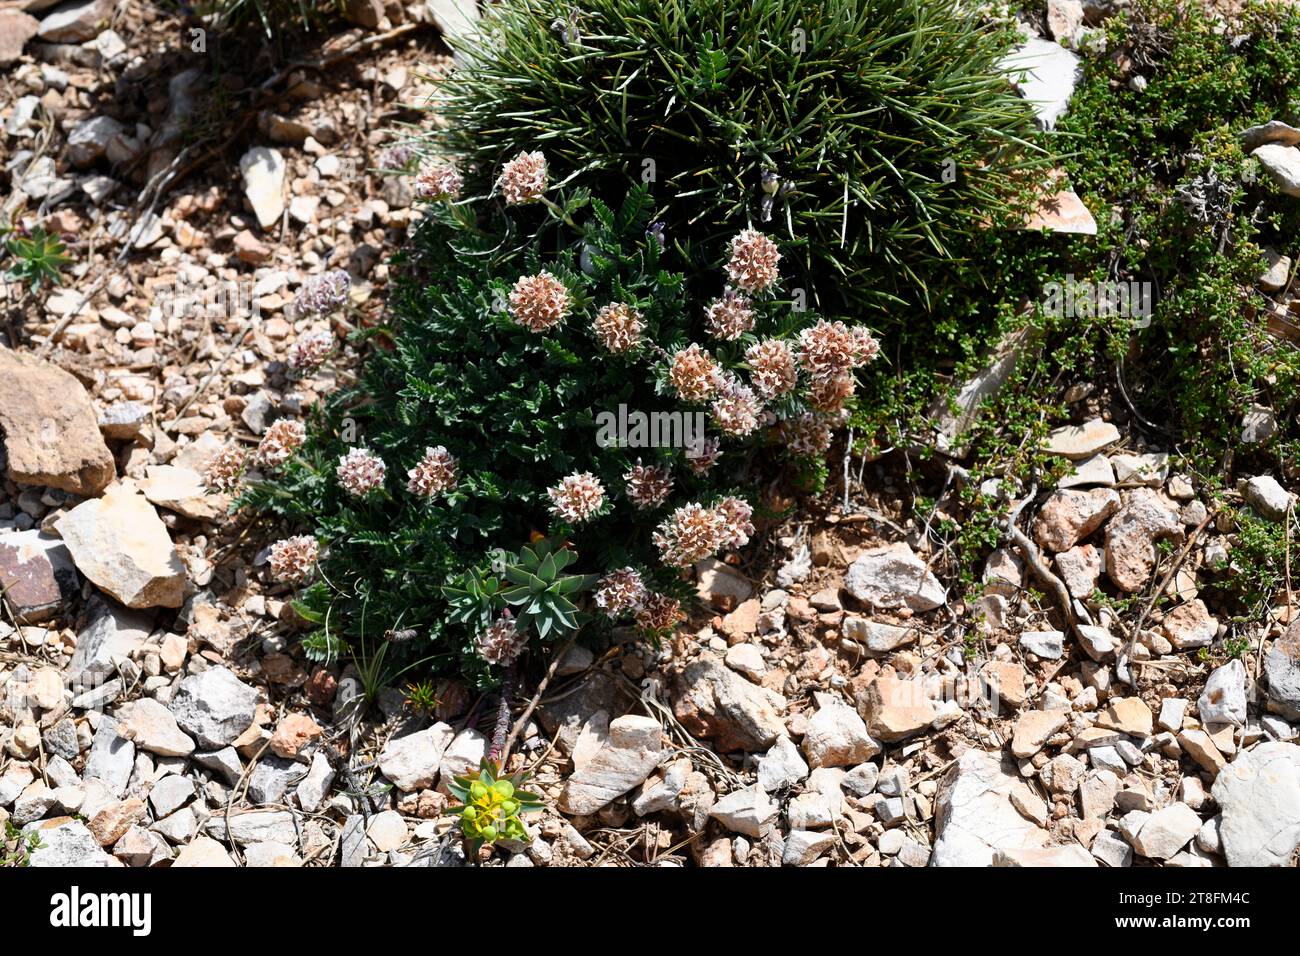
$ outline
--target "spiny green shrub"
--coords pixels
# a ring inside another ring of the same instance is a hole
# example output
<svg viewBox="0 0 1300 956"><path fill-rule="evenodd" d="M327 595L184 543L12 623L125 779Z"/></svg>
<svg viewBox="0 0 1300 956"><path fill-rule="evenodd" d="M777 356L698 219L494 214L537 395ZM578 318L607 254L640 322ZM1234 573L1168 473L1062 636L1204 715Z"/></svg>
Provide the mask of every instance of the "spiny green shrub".
<svg viewBox="0 0 1300 956"><path fill-rule="evenodd" d="M711 253L731 287L710 297L691 290L652 227L649 190L634 186L616 209L580 189L547 191L543 156L526 154L501 171L506 207L492 201L439 202L404 256L403 275L389 291L397 323L366 332L374 345L360 381L319 408L303 444L286 456L278 433L248 483L245 503L271 510L311 533L283 541L271 553L272 570L283 580L302 584L320 569L297 606L316 629L305 641L309 654L324 659L390 630L430 637L442 667L484 680L488 665L512 663L529 636L552 640L596 615L601 628L622 620L654 635L676 624L683 588L679 570L723 548L742 547L754 531L754 457L816 458L853 390L852 370L875 356L876 344L866 330L820 319L779 296L780 252L768 236L740 227ZM446 166L427 170L417 185L426 196L453 199L460 185ZM289 364L312 369L329 352L328 334L318 346L300 340ZM325 311L342 297L324 278L303 295L313 310ZM563 545L528 548L528 542L545 534Z"/></svg>
<svg viewBox="0 0 1300 956"><path fill-rule="evenodd" d="M556 181L580 177L599 195L619 195L628 182L648 182L669 243L680 248L686 273L710 267L714 248L746 221L780 237L791 261L791 281L821 310L925 335L914 311L941 266L990 223L1008 220L1024 174L1040 161L1025 142L1033 133L1032 115L996 65L1011 43L1009 31L991 28L947 0L592 0L561 4L543 0L505 0L486 9L481 36L461 41L461 66L443 85L431 106L446 122L429 136L429 151L463 158L471 192L487 193L500 164L524 150L545 149ZM868 305L885 313L862 315Z"/></svg>

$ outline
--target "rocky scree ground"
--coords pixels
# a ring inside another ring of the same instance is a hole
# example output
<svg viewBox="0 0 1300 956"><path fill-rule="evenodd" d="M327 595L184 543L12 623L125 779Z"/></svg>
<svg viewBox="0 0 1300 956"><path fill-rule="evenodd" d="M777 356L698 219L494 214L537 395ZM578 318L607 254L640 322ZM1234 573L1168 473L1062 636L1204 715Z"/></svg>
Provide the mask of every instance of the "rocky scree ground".
<svg viewBox="0 0 1300 956"><path fill-rule="evenodd" d="M373 320L387 273L380 252L398 242L413 213L403 179L364 174L389 139L383 128L423 95L416 67L430 64L425 20L447 27L443 4L371 9L365 28L329 39L327 51L413 27L411 33L346 55L346 69L286 74L276 99L256 112L244 150L204 162L168 193L148 186L185 151L168 133L203 108L193 63L159 71L155 52L174 48L175 26L144 6L72 3L32 14L39 32L18 44L5 84L3 160L12 185L7 212L76 238L70 286L40 300L7 287L17 348L0 352L0 420L7 476L0 501L0 744L0 818L12 826L5 858L37 866L460 865L469 861L444 811L451 777L478 767L490 705L447 683L433 715L412 713L399 687L370 687L362 669L313 666L298 654L285 592L267 583L259 529L223 518L227 503L202 489L197 475L228 440L252 444L275 418L301 417L349 361L303 381L285 374L284 350L310 327L285 309L305 275L341 266L353 275L351 323ZM928 515L911 512L921 474L896 458L864 463L839 500L807 506L752 553L702 563L693 573L705 611L660 647L629 641L598 656L577 645L560 660L514 755L548 802L530 841L483 857L494 865L1204 866L1293 864L1300 833L1300 626L1287 599L1247 626L1216 605L1212 583L1232 568L1235 533L1220 509L1245 507L1262 522L1291 522L1293 494L1269 475L1244 476L1238 488L1212 491L1170 468L1168 450L1143 445L1108 392L1081 382L1046 450L1074 461L1074 473L1022 512L1028 533L990 554L976 588L963 589L950 543L935 530L958 508L947 475ZM1076 64L1059 45L1047 83L1064 110ZM182 280L216 304L208 310L163 308ZM1080 29L1071 3L1052 3L1045 31ZM1087 210L1069 220L1045 210L1043 228L1087 231ZM231 308L223 290L243 283L256 310ZM43 27L55 15L83 24L76 32Z"/></svg>

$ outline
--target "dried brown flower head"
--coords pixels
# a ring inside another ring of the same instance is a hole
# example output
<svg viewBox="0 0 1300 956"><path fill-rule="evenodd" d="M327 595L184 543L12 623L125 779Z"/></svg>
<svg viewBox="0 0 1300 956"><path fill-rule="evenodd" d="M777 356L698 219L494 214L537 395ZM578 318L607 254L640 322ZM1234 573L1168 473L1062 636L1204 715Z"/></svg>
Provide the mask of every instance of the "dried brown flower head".
<svg viewBox="0 0 1300 956"><path fill-rule="evenodd" d="M217 492L229 492L235 490L239 485L247 459L247 454L239 445L227 445L212 458L204 471L203 482L207 489Z"/></svg>
<svg viewBox="0 0 1300 956"><path fill-rule="evenodd" d="M429 165L422 169L414 184L415 192L419 198L432 201L454 200L459 198L463 187L463 178L455 166L446 162L438 162Z"/></svg>

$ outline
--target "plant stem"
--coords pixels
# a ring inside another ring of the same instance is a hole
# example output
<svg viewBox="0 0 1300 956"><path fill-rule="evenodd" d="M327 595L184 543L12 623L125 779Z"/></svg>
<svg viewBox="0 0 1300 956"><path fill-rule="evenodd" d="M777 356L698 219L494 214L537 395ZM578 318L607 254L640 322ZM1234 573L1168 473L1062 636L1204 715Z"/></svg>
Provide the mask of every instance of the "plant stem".
<svg viewBox="0 0 1300 956"><path fill-rule="evenodd" d="M504 767L506 752L506 738L509 727L511 706L515 692L518 676L516 663L512 662L507 667L502 684L498 711L488 760L499 769Z"/></svg>

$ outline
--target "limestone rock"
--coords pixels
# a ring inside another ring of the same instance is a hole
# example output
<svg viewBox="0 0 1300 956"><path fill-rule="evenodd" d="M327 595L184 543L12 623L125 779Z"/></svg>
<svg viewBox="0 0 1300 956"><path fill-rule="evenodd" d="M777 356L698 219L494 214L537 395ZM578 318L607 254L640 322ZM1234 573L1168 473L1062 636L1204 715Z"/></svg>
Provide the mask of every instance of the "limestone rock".
<svg viewBox="0 0 1300 956"><path fill-rule="evenodd" d="M126 485L116 485L103 498L89 500L75 507L60 520L57 527L78 569L95 584L129 608L169 607L178 608L183 604L186 574L165 526L146 499Z"/></svg>
<svg viewBox="0 0 1300 956"><path fill-rule="evenodd" d="M60 5L44 16L38 27L38 37L49 43L82 43L93 39L100 33L100 27L112 12L112 7L108 0L73 0Z"/></svg>
<svg viewBox="0 0 1300 956"><path fill-rule="evenodd" d="M1 9L0 14L0 67L7 67L19 58L27 41L36 34L39 25L37 20L21 10L15 9Z"/></svg>
<svg viewBox="0 0 1300 956"><path fill-rule="evenodd" d="M1197 703L1198 712L1202 723L1209 726L1228 724L1241 727L1245 722L1247 702L1245 685L1246 681L1245 667L1240 659L1234 658L1226 664L1215 669L1208 678Z"/></svg>
<svg viewBox="0 0 1300 956"><path fill-rule="evenodd" d="M1146 585L1156 562L1156 542L1168 538L1180 544L1184 536L1183 526L1177 515L1163 504L1159 495L1150 489L1139 488L1132 491L1126 503L1107 525L1105 542L1106 570L1112 582L1121 590L1127 592L1137 591Z"/></svg>
<svg viewBox="0 0 1300 956"><path fill-rule="evenodd" d="M80 821L64 817L30 825L24 832L38 832L42 846L29 856L29 865L35 868L95 867L100 868L112 867L122 865L103 849L87 827Z"/></svg>
<svg viewBox="0 0 1300 956"><path fill-rule="evenodd" d="M627 715L611 721L607 740L597 753L567 781L558 801L561 812L579 815L592 814L645 781L658 764L662 751L662 728L657 720L645 716Z"/></svg>
<svg viewBox="0 0 1300 956"><path fill-rule="evenodd" d="M146 477L139 483L140 491L153 504L194 520L214 521L224 516L230 505L230 495L208 492L199 474L190 469L172 465L151 465L146 468Z"/></svg>
<svg viewBox="0 0 1300 956"><path fill-rule="evenodd" d="M1087 491L1079 490L1055 491L1045 502L1034 523L1034 535L1039 546L1050 552L1068 551L1102 525L1120 506L1120 496L1114 489L1099 488Z"/></svg>
<svg viewBox="0 0 1300 956"><path fill-rule="evenodd" d="M1045 440L1044 449L1048 454L1061 456L1073 460L1087 459L1118 441L1120 437L1118 428L1111 423L1098 419L1093 419L1081 425L1068 425L1057 428L1050 432Z"/></svg>
<svg viewBox="0 0 1300 956"><path fill-rule="evenodd" d="M54 365L0 347L0 429L7 458L7 476L22 484L53 487L85 497L97 496L115 477L115 462L98 429L96 416L85 389L76 378Z"/></svg>
<svg viewBox="0 0 1300 956"><path fill-rule="evenodd" d="M1032 36L1001 61L1000 68L1009 75L1013 84L1021 95L1032 104L1039 125L1044 129L1051 130L1068 105L1081 74L1080 58L1055 42Z"/></svg>
<svg viewBox="0 0 1300 956"><path fill-rule="evenodd" d="M1300 842L1300 747L1290 743L1269 742L1240 753L1217 777L1210 793L1223 812L1218 830L1220 841L1229 866L1286 866Z"/></svg>
<svg viewBox="0 0 1300 956"><path fill-rule="evenodd" d="M780 808L758 786L731 792L714 803L709 815L731 831L755 838L762 837L766 829L777 817Z"/></svg>
<svg viewBox="0 0 1300 956"><path fill-rule="evenodd" d="M1000 849L994 852L991 867L1073 867L1098 868L1098 863L1090 853L1077 843L1051 847L1023 849Z"/></svg>
<svg viewBox="0 0 1300 956"><path fill-rule="evenodd" d="M1268 706L1270 710L1290 720L1300 719L1300 622L1292 624L1283 636L1273 643L1264 659L1265 672L1268 682Z"/></svg>
<svg viewBox="0 0 1300 956"><path fill-rule="evenodd" d="M1182 650L1207 646L1213 641L1218 629L1218 621L1210 615L1204 603L1199 599L1194 599L1175 608L1167 613L1161 627L1161 631L1173 647Z"/></svg>
<svg viewBox="0 0 1300 956"><path fill-rule="evenodd" d="M1037 849L1047 841L1048 833L1026 817L1016 808L1012 798L1015 793L1033 793L1012 769L1004 769L999 756L972 749L964 752L944 777L936 794L935 813L936 838L930 862L935 867L969 866L984 867L991 865L996 852Z"/></svg>
<svg viewBox="0 0 1300 956"><path fill-rule="evenodd" d="M937 714L922 682L905 680L894 677L880 676L873 679L858 692L855 698L857 709L865 721L868 733L875 739L889 743L901 740L930 726Z"/></svg>
<svg viewBox="0 0 1300 956"><path fill-rule="evenodd" d="M268 229L278 223L285 208L286 162L278 150L262 146L251 148L241 159L240 163L244 192L262 228Z"/></svg>
<svg viewBox="0 0 1300 956"><path fill-rule="evenodd" d="M1294 146L1276 142L1272 142L1257 147L1251 153L1285 194L1300 197L1300 150Z"/></svg>
<svg viewBox="0 0 1300 956"><path fill-rule="evenodd" d="M780 715L787 703L780 695L752 683L728 668L713 654L703 653L679 673L676 680L678 690L673 703L675 716L691 734L711 740L721 751L742 750L755 752L765 750L786 731Z"/></svg>
<svg viewBox="0 0 1300 956"><path fill-rule="evenodd" d="M201 673L185 678L178 687L170 703L170 709L180 728L197 739L201 745L216 750L232 743L252 725L258 700L257 690L240 681L230 670L222 666L213 666Z"/></svg>
<svg viewBox="0 0 1300 956"><path fill-rule="evenodd" d="M380 755L379 762L381 772L402 792L413 792L434 787L442 756L456 735L449 725L439 722L428 728L406 736L389 740Z"/></svg>
<svg viewBox="0 0 1300 956"><path fill-rule="evenodd" d="M769 793L796 785L808 777L809 767L792 741L787 737L780 737L759 762L757 770L759 787L764 791Z"/></svg>
<svg viewBox="0 0 1300 956"><path fill-rule="evenodd" d="M937 579L906 543L898 542L887 546L869 549L861 554L848 569L844 582L845 589L859 600L878 608L889 609L907 607L914 611L925 611L941 606L946 600L946 593Z"/></svg>
<svg viewBox="0 0 1300 956"><path fill-rule="evenodd" d="M1195 837L1201 826L1200 817L1184 803L1175 803L1148 816L1131 842L1139 854L1152 859L1167 860L1174 856Z"/></svg>
<svg viewBox="0 0 1300 956"><path fill-rule="evenodd" d="M1012 752L1015 757L1023 759L1031 757L1041 749L1050 737L1065 726L1070 712L1061 709L1027 711L1022 713L1017 720L1013 731Z"/></svg>
<svg viewBox="0 0 1300 956"><path fill-rule="evenodd" d="M839 700L819 694L819 708L808 721L802 747L812 768L827 767L854 766L864 762L880 752L880 745L870 736L862 719L855 710Z"/></svg>
<svg viewBox="0 0 1300 956"><path fill-rule="evenodd" d="M180 729L171 711L157 701L150 698L142 698L123 705L117 713L120 734L134 742L136 746L146 751L164 756L187 757L195 750L194 741Z"/></svg>

